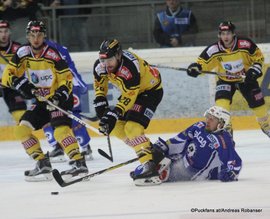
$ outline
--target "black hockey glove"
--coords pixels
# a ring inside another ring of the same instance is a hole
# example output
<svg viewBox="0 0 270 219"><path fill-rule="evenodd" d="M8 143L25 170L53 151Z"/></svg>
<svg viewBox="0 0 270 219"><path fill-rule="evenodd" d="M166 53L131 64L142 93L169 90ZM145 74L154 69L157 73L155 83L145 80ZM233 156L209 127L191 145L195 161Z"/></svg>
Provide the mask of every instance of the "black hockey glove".
<svg viewBox="0 0 270 219"><path fill-rule="evenodd" d="M102 117L99 123L99 131L105 135L109 135L114 128L117 120L118 120L119 116L117 111L113 110L108 110Z"/></svg>
<svg viewBox="0 0 270 219"><path fill-rule="evenodd" d="M35 98L34 92L38 90L37 89L32 83L30 83L28 79L24 77L20 77L20 78L17 77L13 79L12 85L13 89L14 89L18 90L25 99L30 99Z"/></svg>
<svg viewBox="0 0 270 219"><path fill-rule="evenodd" d="M254 64L254 65L250 67L246 73L245 83L254 83L257 79L258 78L262 76L261 66L257 64Z"/></svg>
<svg viewBox="0 0 270 219"><path fill-rule="evenodd" d="M222 181L223 182L237 181L238 180L237 178L237 174L232 170L226 168L226 169L221 170L221 172L219 172L218 177L218 179Z"/></svg>
<svg viewBox="0 0 270 219"><path fill-rule="evenodd" d="M60 107L64 106L65 102L67 101L69 97L68 88L66 86L62 86L58 88L55 92L53 96L48 99L50 101L55 105ZM56 109L54 108L52 108L54 107L48 105L47 108L49 110L51 111Z"/></svg>
<svg viewBox="0 0 270 219"><path fill-rule="evenodd" d="M201 65L197 63L193 63L189 65L187 70L187 74L192 77L196 77L201 74L200 72L202 69Z"/></svg>
<svg viewBox="0 0 270 219"><path fill-rule="evenodd" d="M101 96L99 96L95 98L93 102L94 104L95 109L97 117L100 119L101 119L104 114L107 109L108 111L108 102L106 98L107 97Z"/></svg>

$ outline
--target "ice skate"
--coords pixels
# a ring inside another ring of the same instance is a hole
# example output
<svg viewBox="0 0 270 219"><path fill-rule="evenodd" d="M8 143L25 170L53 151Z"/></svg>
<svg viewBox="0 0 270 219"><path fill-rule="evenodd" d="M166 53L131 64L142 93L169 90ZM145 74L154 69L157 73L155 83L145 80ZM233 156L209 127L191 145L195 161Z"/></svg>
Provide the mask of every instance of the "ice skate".
<svg viewBox="0 0 270 219"><path fill-rule="evenodd" d="M87 146L82 148L81 146L81 155L84 156L84 157L86 161L89 161L95 159L93 157L91 148L89 144Z"/></svg>
<svg viewBox="0 0 270 219"><path fill-rule="evenodd" d="M49 159L47 155L46 155L44 159L37 161L36 166L34 169L30 170L26 170L24 174L25 176L25 180L29 182L47 181L49 181L53 179L51 172L52 171L52 167Z"/></svg>
<svg viewBox="0 0 270 219"><path fill-rule="evenodd" d="M72 167L71 169L67 170L61 172L61 174L64 180L67 180L73 177L79 176L80 177L84 176L84 175L88 174L88 169L85 162L85 161L84 157L83 159L77 160L74 161L69 163Z"/></svg>
<svg viewBox="0 0 270 219"><path fill-rule="evenodd" d="M65 156L64 151L58 142L54 147L54 148L50 153L49 151L49 156L51 163L58 163L65 162L66 160Z"/></svg>

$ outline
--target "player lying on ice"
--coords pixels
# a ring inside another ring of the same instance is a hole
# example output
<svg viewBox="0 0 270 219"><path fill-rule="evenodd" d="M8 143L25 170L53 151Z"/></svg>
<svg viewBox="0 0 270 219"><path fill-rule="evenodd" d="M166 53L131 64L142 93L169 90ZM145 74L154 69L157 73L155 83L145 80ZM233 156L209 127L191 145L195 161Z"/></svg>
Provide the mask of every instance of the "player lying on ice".
<svg viewBox="0 0 270 219"><path fill-rule="evenodd" d="M153 146L153 152L154 162L159 164L159 178L155 177L154 179L151 177L138 178L137 176L142 174L148 167L147 163L139 165L130 175L134 180L135 185L147 185L160 184L163 182L186 181L205 180L220 180L223 182L237 181L241 168L242 163L241 159L235 150L235 144L230 133L225 129L229 125L230 117L230 113L226 110L217 106L213 106L204 113L205 121L198 122L166 141L160 138L158 140Z"/></svg>

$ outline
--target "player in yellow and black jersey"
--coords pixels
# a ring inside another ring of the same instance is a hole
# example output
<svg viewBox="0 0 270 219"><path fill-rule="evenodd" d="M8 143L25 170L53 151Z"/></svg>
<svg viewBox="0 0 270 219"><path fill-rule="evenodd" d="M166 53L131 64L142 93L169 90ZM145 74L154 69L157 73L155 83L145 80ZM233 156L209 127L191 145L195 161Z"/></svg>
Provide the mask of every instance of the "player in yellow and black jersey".
<svg viewBox="0 0 270 219"><path fill-rule="evenodd" d="M2 79L2 74L6 66L11 58L15 53L20 46L20 44L11 40L10 38L11 34L10 25L8 21L4 20L0 20L0 71L1 77ZM3 87L0 92L0 95L3 96L5 102L7 106L9 111L16 122L18 124L19 120L25 111L26 109L26 105L24 100L20 93L17 91L9 88L5 88Z"/></svg>
<svg viewBox="0 0 270 219"><path fill-rule="evenodd" d="M157 183L158 174L156 168L157 163L161 160L156 158L156 154L152 150L149 138L145 136L144 131L148 126L153 115L163 96L163 90L161 82L161 77L159 71L155 68L151 67L147 62L139 57L135 54L128 51L122 51L119 41L115 40L106 40L101 43L99 54L99 58L94 65L94 85L96 97L94 103L97 115L100 119L99 127L101 132L107 135L111 133L122 140L128 145L132 147L140 158L140 162L145 164L145 171L138 176L138 181L148 178L154 182L152 183ZM109 82L116 86L121 93L117 103L113 109L109 109L108 102L106 97L108 89Z"/></svg>
<svg viewBox="0 0 270 219"><path fill-rule="evenodd" d="M26 31L29 43L20 47L7 65L3 73L2 82L4 86L13 88L18 91L26 98L31 99L37 97L33 94L36 93L52 101L52 102L65 110L72 110L73 106L72 85L72 75L65 61L60 54L55 48L49 46L45 43L46 31L46 25L41 21L30 21L27 26ZM30 109L23 114L18 125L15 130L15 135L22 143L28 155L37 161L35 169L31 170L25 171L26 180L31 181L52 180L51 172L52 168L49 159L42 151L39 140L33 135L32 131L41 129L45 125L50 122L55 129L54 134L55 138L60 144L69 158L75 161L73 168L62 172L63 175L70 176L74 176L84 174L88 172L85 162L84 157L81 156L77 142L70 129L72 122L68 117L58 110L49 106L37 98L37 100Z"/></svg>
<svg viewBox="0 0 270 219"><path fill-rule="evenodd" d="M235 34L235 25L229 21L224 21L219 26L219 41L207 47L200 55L196 63L192 63L188 68L187 74L195 78L200 74L200 70L210 71L212 70L223 73L229 73L240 77L237 78L228 76L226 77L219 77L216 86L216 96L215 94L216 105L221 106L230 112L230 107L234 93L238 88L241 93L256 116L259 124L263 132L270 137L270 122L262 91L256 79L262 76L262 69L264 62L264 57L261 51L253 41L247 38L239 37ZM244 81L241 76L245 76Z"/></svg>

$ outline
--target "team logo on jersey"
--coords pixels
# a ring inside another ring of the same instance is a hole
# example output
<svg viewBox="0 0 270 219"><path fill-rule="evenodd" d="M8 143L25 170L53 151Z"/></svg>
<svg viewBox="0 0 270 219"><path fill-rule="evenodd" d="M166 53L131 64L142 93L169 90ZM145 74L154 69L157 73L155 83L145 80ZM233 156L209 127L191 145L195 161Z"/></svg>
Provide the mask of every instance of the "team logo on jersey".
<svg viewBox="0 0 270 219"><path fill-rule="evenodd" d="M39 83L39 79L37 75L33 72L32 74L31 72L31 80L34 84L38 84Z"/></svg>
<svg viewBox="0 0 270 219"><path fill-rule="evenodd" d="M59 61L61 58L54 50L50 49L48 49L48 51L46 53L44 57L48 58L49 59L56 60L54 61Z"/></svg>
<svg viewBox="0 0 270 219"><path fill-rule="evenodd" d="M238 43L238 48L241 48L239 49L244 48L250 48L251 47L251 43L249 41L245 40L239 40Z"/></svg>
<svg viewBox="0 0 270 219"><path fill-rule="evenodd" d="M116 75L125 79L128 80L132 78L132 74L129 69L124 66L120 69L121 70L117 72Z"/></svg>
<svg viewBox="0 0 270 219"><path fill-rule="evenodd" d="M194 155L196 152L196 147L194 143L192 143L188 145L187 150L188 157L190 157L194 156Z"/></svg>

